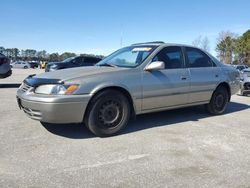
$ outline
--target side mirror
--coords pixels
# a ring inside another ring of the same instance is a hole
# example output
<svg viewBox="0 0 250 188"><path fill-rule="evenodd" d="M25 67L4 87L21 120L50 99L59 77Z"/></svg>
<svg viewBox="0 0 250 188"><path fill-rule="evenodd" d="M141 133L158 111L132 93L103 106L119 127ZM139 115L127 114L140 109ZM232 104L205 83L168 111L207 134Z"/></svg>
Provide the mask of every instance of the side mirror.
<svg viewBox="0 0 250 188"><path fill-rule="evenodd" d="M161 70L165 69L165 63L161 61L155 61L153 62L146 66L147 67L143 70L150 71L157 70Z"/></svg>

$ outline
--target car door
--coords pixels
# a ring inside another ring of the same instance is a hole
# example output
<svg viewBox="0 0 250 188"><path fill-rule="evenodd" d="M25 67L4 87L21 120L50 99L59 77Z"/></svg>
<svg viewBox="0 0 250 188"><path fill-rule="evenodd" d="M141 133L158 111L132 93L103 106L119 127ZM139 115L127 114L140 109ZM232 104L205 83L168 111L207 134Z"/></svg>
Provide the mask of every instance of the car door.
<svg viewBox="0 0 250 188"><path fill-rule="evenodd" d="M90 57L85 57L84 60L84 65L82 66L92 66L96 64L97 62L98 61L94 58Z"/></svg>
<svg viewBox="0 0 250 188"><path fill-rule="evenodd" d="M189 47L185 47L185 51L186 63L190 73L190 91L188 103L197 103L202 102L209 101L211 97L213 92L218 84L218 83L220 79L220 68L216 66L216 65L209 56L202 51L196 48Z"/></svg>
<svg viewBox="0 0 250 188"><path fill-rule="evenodd" d="M79 57L74 58L70 64L69 67L78 67L82 66L82 63L83 59L80 55Z"/></svg>
<svg viewBox="0 0 250 188"><path fill-rule="evenodd" d="M181 105L186 104L188 100L189 84L189 73L188 69L184 67L184 58L182 48L178 46L169 46L161 50L152 60L152 62L156 61L160 61L164 62L165 66L165 70L143 71L143 91L142 110L148 110L152 109L169 107Z"/></svg>
<svg viewBox="0 0 250 188"><path fill-rule="evenodd" d="M17 68L21 68L22 67L21 62L17 62L15 67Z"/></svg>
<svg viewBox="0 0 250 188"><path fill-rule="evenodd" d="M80 55L79 62L79 66L85 66L85 57L81 56Z"/></svg>
<svg viewBox="0 0 250 188"><path fill-rule="evenodd" d="M22 63L22 68L27 67L28 67L28 64L25 62Z"/></svg>

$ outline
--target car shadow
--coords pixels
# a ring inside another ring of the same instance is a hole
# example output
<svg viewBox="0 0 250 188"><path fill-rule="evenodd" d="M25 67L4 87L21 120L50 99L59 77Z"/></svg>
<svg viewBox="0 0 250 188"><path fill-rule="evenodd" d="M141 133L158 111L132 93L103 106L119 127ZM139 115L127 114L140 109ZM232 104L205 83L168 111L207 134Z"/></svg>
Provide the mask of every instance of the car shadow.
<svg viewBox="0 0 250 188"><path fill-rule="evenodd" d="M203 106L194 106L196 107L191 107L173 110L164 111L140 115L137 116L136 120L131 120L125 129L117 135L127 134L156 127L175 125L187 121L198 121L201 119L206 118L212 116L208 114ZM50 132L56 135L65 137L73 139L84 139L96 137L82 124L56 124L42 123L43 126ZM246 104L238 103L234 102L230 102L225 113L228 114L248 109L250 106Z"/></svg>
<svg viewBox="0 0 250 188"><path fill-rule="evenodd" d="M178 109L159 112L155 113L139 115L136 120L136 121L130 123L128 127L121 133L124 134L130 133L146 129L163 126L167 126L174 125L187 121L198 121L201 119L213 116L214 115L210 115L205 109L204 106L193 106L195 107L190 107ZM230 102L224 114L228 114L248 109L250 106L245 104L233 102Z"/></svg>
<svg viewBox="0 0 250 188"><path fill-rule="evenodd" d="M46 129L50 132L56 135L73 139L77 139L92 138L96 136L94 135L89 131L87 127L82 124L54 124L41 122L41 123L44 127Z"/></svg>
<svg viewBox="0 0 250 188"><path fill-rule="evenodd" d="M250 97L250 92L249 94L243 95L237 94L237 96L244 97Z"/></svg>
<svg viewBox="0 0 250 188"><path fill-rule="evenodd" d="M21 84L19 83L9 83L11 84L3 83L5 84L0 84L0 89L3 88L19 88Z"/></svg>

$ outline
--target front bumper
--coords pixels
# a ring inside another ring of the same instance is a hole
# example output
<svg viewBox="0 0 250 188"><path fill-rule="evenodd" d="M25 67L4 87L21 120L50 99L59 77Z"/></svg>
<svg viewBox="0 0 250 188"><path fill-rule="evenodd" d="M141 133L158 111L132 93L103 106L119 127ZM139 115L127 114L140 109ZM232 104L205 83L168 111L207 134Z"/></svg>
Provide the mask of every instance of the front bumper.
<svg viewBox="0 0 250 188"><path fill-rule="evenodd" d="M242 82L241 85L241 91L242 95L243 93L248 94L250 94L250 82Z"/></svg>
<svg viewBox="0 0 250 188"><path fill-rule="evenodd" d="M24 92L20 88L17 92L17 100L20 108L31 118L42 122L51 123L61 124L70 123L82 123L84 115L88 103L90 99L90 95L82 95L60 96L50 96L40 95L32 93Z"/></svg>

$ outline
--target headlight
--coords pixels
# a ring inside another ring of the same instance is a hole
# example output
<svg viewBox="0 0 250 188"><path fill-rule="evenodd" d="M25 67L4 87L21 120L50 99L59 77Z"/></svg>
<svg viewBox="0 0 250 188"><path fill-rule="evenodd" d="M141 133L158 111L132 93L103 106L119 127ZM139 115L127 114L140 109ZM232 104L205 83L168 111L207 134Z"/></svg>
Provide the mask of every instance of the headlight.
<svg viewBox="0 0 250 188"><path fill-rule="evenodd" d="M54 65L50 66L51 69L53 69L57 68L57 65Z"/></svg>
<svg viewBox="0 0 250 188"><path fill-rule="evenodd" d="M39 86L35 89L35 93L40 94L45 94L50 95L48 94L55 95L63 95L72 94L77 90L79 86L75 84L71 84L73 85L43 85Z"/></svg>

